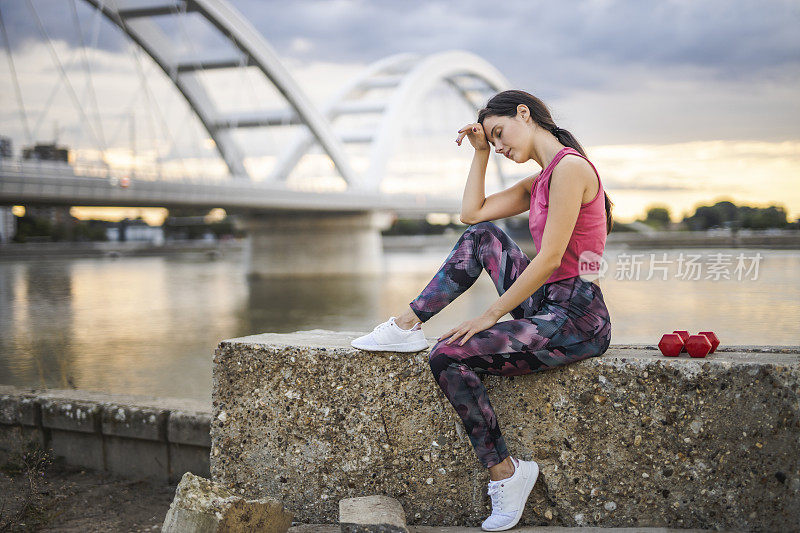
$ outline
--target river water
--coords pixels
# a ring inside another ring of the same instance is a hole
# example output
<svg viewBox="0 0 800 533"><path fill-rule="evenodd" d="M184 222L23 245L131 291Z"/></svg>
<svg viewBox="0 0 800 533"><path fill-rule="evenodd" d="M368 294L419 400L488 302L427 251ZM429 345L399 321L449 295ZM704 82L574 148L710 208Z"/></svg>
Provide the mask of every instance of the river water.
<svg viewBox="0 0 800 533"><path fill-rule="evenodd" d="M0 261L0 383L26 387L72 388L210 400L213 351L220 340L259 333L322 329L366 332L389 316L400 313L422 289L450 251L447 247L412 253L390 251L385 254L386 274L376 277L247 281L240 253L214 260L200 255L111 259L56 259ZM612 319L612 344L657 343L663 333L678 329L715 331L723 344L800 345L800 250L738 249L689 250L606 250L607 271L600 282ZM435 338L462 321L480 315L497 297L494 287L485 273L473 287L425 325L426 336Z"/></svg>

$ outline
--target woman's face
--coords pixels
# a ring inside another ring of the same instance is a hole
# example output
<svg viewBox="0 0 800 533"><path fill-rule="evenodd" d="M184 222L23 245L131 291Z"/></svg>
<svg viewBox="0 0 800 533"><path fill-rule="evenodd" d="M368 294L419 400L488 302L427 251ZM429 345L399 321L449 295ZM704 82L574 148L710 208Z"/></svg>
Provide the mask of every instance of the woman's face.
<svg viewBox="0 0 800 533"><path fill-rule="evenodd" d="M496 152L501 154L518 163L522 163L530 159L531 145L532 140L529 115L526 107L521 105L515 117L499 116L487 116L483 122L484 131L488 142L494 146Z"/></svg>

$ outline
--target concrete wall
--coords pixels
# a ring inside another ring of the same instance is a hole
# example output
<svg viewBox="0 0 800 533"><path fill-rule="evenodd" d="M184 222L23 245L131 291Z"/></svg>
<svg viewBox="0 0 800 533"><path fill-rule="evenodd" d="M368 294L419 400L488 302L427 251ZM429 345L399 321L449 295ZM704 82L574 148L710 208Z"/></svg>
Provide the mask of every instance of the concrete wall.
<svg viewBox="0 0 800 533"><path fill-rule="evenodd" d="M190 400L171 399L70 390L32 390L0 385L0 461L5 461L31 445L53 450L54 455L69 464L93 469L110 471L127 477L177 483L186 471L209 477L210 421L209 405Z"/></svg>
<svg viewBox="0 0 800 533"><path fill-rule="evenodd" d="M691 528L760 531L800 531L800 350L775 347L722 347L704 359L666 358L651 346L613 346L603 356L542 372L516 377L482 376L512 455L537 461L542 471L521 520L522 525ZM411 354L364 352L348 346L355 333L319 331L290 334L265 334L223 341L214 353L211 477L250 497L280 498L301 523L335 523L340 499L381 493L400 500L411 524L475 526L489 514L488 474L477 460L459 418L431 375L426 352Z"/></svg>

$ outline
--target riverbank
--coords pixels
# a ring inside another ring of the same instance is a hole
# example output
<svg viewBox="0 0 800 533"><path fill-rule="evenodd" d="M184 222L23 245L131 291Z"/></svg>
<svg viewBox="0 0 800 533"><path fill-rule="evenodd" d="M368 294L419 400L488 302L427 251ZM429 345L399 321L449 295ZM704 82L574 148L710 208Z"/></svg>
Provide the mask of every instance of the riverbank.
<svg viewBox="0 0 800 533"><path fill-rule="evenodd" d="M172 241L159 245L155 245L149 242L56 242L34 243L12 243L0 244L0 260L17 260L57 258L69 259L78 258L106 258L113 259L123 257L149 257L179 255L200 255L212 259L231 253L240 253L243 248L243 243L235 240L223 241L184 240L182 241Z"/></svg>
<svg viewBox="0 0 800 533"><path fill-rule="evenodd" d="M241 253L244 248L245 240L208 241L204 240L181 240L157 245L147 242L60 242L38 243L10 243L0 244L0 260L38 259L55 257L62 258L105 258L166 256L184 254L199 254L212 259L231 254ZM655 231L648 233L622 232L610 234L607 238L607 248L659 249L678 248L751 248L774 249L800 249L800 231L782 230L741 230L735 233L726 230L692 231ZM458 232L451 231L440 235L387 235L382 237L383 248L387 251L415 251L450 247L458 237ZM530 235L519 230L509 230L510 234L528 255L536 255Z"/></svg>
<svg viewBox="0 0 800 533"><path fill-rule="evenodd" d="M115 531L136 532L159 531L175 492L176 485L142 480L134 480L110 473L93 471L62 464L53 464L32 472L27 471L20 465L7 463L0 468L0 505L0 531L29 531L82 533ZM39 474L32 479L30 473Z"/></svg>

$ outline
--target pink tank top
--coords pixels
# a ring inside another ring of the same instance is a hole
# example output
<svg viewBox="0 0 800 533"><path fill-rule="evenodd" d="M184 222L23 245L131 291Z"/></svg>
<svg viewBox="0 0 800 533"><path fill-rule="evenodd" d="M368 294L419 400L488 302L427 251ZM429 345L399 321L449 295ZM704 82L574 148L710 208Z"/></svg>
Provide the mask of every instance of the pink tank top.
<svg viewBox="0 0 800 533"><path fill-rule="evenodd" d="M599 189L597 195L587 203L582 203L576 223L560 265L544 283L550 283L579 275L596 274L600 269L600 264L606 241L606 220L604 188L594 165L576 150L570 147L566 147L559 151L549 164L532 184L529 227L538 254L541 248L543 234L548 212L550 179L555 166L566 155L573 154L586 159L593 168L598 179Z"/></svg>

